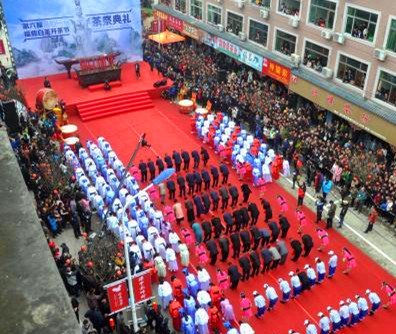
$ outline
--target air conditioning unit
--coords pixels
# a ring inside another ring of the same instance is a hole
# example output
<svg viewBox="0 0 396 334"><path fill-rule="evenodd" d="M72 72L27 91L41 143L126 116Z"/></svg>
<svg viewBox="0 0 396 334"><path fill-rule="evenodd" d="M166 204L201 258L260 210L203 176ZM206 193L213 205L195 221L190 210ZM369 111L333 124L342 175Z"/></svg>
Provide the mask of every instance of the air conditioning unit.
<svg viewBox="0 0 396 334"><path fill-rule="evenodd" d="M299 25L299 18L294 16L290 18L289 17L289 22L288 22L290 26L294 27L292 28L297 28Z"/></svg>
<svg viewBox="0 0 396 334"><path fill-rule="evenodd" d="M269 17L270 9L268 8L264 8L260 9L260 16L265 19L268 19Z"/></svg>
<svg viewBox="0 0 396 334"><path fill-rule="evenodd" d="M323 67L322 69L322 73L324 77L328 79L332 78L333 74L333 70L332 69L327 67Z"/></svg>
<svg viewBox="0 0 396 334"><path fill-rule="evenodd" d="M238 8L242 9L244 6L245 0L237 0L237 4Z"/></svg>
<svg viewBox="0 0 396 334"><path fill-rule="evenodd" d="M224 26L220 24L218 24L217 27L220 32L223 32L224 30Z"/></svg>
<svg viewBox="0 0 396 334"><path fill-rule="evenodd" d="M387 54L385 50L376 48L375 50L374 48L374 57L379 60L381 61L385 61Z"/></svg>
<svg viewBox="0 0 396 334"><path fill-rule="evenodd" d="M345 35L342 33L335 33L333 36L333 40L339 44L344 44L345 42Z"/></svg>
<svg viewBox="0 0 396 334"><path fill-rule="evenodd" d="M240 40L243 41L247 40L246 39L246 34L243 32L239 32L239 36L238 34Z"/></svg>
<svg viewBox="0 0 396 334"><path fill-rule="evenodd" d="M333 35L331 31L327 30L322 30L321 33L321 37L327 40L330 40L331 39Z"/></svg>
<svg viewBox="0 0 396 334"><path fill-rule="evenodd" d="M221 3L224 1L222 0L216 0L216 2Z"/></svg>
<svg viewBox="0 0 396 334"><path fill-rule="evenodd" d="M295 53L291 54L291 60L295 66L298 66L300 63L301 59L300 55L299 55Z"/></svg>

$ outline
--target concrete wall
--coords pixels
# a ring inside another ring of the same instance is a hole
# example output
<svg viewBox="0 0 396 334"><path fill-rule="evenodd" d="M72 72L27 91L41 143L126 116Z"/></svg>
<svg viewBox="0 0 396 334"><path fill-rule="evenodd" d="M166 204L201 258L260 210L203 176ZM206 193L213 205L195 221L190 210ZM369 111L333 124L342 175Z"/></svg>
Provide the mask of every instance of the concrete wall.
<svg viewBox="0 0 396 334"><path fill-rule="evenodd" d="M70 304L70 300L48 246L38 219L32 199L25 184L10 144L3 124L0 128L0 287L0 333L9 334L17 333L22 334L80 334L81 330Z"/></svg>

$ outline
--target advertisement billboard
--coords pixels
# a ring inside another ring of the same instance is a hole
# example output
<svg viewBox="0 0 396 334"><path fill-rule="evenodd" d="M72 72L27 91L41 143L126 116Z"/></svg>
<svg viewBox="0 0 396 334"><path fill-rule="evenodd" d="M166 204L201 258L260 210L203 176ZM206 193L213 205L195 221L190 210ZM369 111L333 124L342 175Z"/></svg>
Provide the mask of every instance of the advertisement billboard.
<svg viewBox="0 0 396 334"><path fill-rule="evenodd" d="M112 314L123 310L129 307L129 298L126 278L121 280L117 281L105 286L106 291L108 296L110 309Z"/></svg>
<svg viewBox="0 0 396 334"><path fill-rule="evenodd" d="M79 58L115 52L121 52L120 60L134 61L142 59L141 26L141 17L140 0L120 0L116 1L100 0L36 0L32 1L20 0L3 0L3 8L8 27L12 49L19 78L25 78L65 72L64 66L56 64L55 59L60 60L67 58Z"/></svg>

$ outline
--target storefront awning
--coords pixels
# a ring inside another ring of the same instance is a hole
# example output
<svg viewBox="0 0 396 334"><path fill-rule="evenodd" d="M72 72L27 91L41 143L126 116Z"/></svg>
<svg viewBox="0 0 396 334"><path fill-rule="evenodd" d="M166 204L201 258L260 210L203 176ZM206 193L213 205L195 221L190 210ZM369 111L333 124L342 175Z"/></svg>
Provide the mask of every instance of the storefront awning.
<svg viewBox="0 0 396 334"><path fill-rule="evenodd" d="M162 32L158 34L149 35L148 38L162 45L173 43L175 43L185 41L185 39L184 37L172 32L165 30L167 31Z"/></svg>

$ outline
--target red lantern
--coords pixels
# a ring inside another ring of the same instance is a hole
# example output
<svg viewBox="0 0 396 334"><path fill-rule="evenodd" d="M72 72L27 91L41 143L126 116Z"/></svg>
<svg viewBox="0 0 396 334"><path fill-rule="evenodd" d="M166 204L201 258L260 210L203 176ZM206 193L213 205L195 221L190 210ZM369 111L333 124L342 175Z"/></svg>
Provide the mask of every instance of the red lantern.
<svg viewBox="0 0 396 334"><path fill-rule="evenodd" d="M122 273L119 269L116 273L117 277L119 277L123 274Z"/></svg>
<svg viewBox="0 0 396 334"><path fill-rule="evenodd" d="M113 332L115 328L115 322L113 318L110 318L109 320L109 324L112 330Z"/></svg>
<svg viewBox="0 0 396 334"><path fill-rule="evenodd" d="M118 259L119 258L123 257L122 256L122 255L119 251L117 254Z"/></svg>
<svg viewBox="0 0 396 334"><path fill-rule="evenodd" d="M87 263L87 267L92 268L93 266L93 262L92 261L88 261Z"/></svg>
<svg viewBox="0 0 396 334"><path fill-rule="evenodd" d="M84 233L82 233L83 238L86 239L87 239L88 235L85 231Z"/></svg>
<svg viewBox="0 0 396 334"><path fill-rule="evenodd" d="M51 241L50 243L49 241L49 247L51 248L55 248L56 244L55 246L55 242Z"/></svg>
<svg viewBox="0 0 396 334"><path fill-rule="evenodd" d="M124 248L124 242L122 241L120 241L117 246L118 248L118 250L122 251Z"/></svg>
<svg viewBox="0 0 396 334"><path fill-rule="evenodd" d="M83 245L82 247L81 245L81 251L84 252L87 250L87 246Z"/></svg>
<svg viewBox="0 0 396 334"><path fill-rule="evenodd" d="M71 263L71 260L70 259L66 259L65 263L68 267Z"/></svg>

